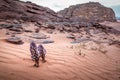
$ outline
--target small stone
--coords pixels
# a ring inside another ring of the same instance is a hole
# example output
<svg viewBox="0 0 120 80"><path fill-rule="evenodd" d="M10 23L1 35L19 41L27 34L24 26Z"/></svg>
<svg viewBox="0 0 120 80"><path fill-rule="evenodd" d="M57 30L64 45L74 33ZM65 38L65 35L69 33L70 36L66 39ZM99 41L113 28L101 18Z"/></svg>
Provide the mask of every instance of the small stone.
<svg viewBox="0 0 120 80"><path fill-rule="evenodd" d="M68 38L75 39L75 35L74 34L70 34L66 37Z"/></svg>
<svg viewBox="0 0 120 80"><path fill-rule="evenodd" d="M8 32L6 32L6 35L10 35L10 33Z"/></svg>

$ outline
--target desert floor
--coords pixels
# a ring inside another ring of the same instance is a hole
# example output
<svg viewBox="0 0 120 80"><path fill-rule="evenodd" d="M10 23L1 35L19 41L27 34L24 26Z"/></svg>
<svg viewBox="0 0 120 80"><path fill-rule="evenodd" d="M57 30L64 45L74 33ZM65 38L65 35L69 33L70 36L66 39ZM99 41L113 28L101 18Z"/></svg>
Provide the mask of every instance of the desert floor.
<svg viewBox="0 0 120 80"><path fill-rule="evenodd" d="M29 45L30 44L27 40L23 45L17 45L6 42L5 40L7 36L5 34L5 30L3 29L4 30L0 30L0 80L120 80L120 47L116 45L107 46L105 49L108 51L105 53L103 53L97 50L87 50L78 46L81 44L73 44L69 43L73 40L66 38L67 34L68 33L63 33L49 34L51 38L55 41L55 43L47 44L43 44L43 45L47 51L46 60L48 61L44 63L43 64L41 60L40 63L40 67L37 68L33 66L34 62L32 61L30 56Z"/></svg>

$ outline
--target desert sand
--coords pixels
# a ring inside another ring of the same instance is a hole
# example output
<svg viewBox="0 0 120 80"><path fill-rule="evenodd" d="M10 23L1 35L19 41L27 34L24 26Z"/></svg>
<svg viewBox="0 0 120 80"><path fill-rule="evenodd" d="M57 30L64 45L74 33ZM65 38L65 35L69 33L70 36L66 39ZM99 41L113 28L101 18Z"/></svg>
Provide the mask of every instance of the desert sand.
<svg viewBox="0 0 120 80"><path fill-rule="evenodd" d="M103 53L97 50L91 50L80 47L80 44L71 44L71 42L72 40L65 37L69 34L67 33L60 33L58 32L54 34L49 34L49 35L53 40L54 38L55 43L47 44L43 44L43 45L47 51L46 60L48 61L44 63L43 64L41 60L40 63L40 67L37 68L33 66L34 62L31 60L29 48L29 41L25 41L24 44L20 45L12 44L5 41L5 40L8 36L5 35L6 30L5 29L1 29L3 30L0 30L0 80L120 80L120 47L116 45L107 46L105 49L108 51L105 53Z"/></svg>

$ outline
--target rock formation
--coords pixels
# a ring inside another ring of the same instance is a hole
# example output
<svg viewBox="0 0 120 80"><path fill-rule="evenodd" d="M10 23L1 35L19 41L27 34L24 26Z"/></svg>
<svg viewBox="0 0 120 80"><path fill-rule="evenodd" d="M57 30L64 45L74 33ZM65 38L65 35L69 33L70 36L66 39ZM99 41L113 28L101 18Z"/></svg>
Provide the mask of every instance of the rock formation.
<svg viewBox="0 0 120 80"><path fill-rule="evenodd" d="M99 3L97 2L90 2L88 3L81 4L70 6L70 7L65 9L58 12L58 15L60 15L64 17L65 18L69 19L71 21L76 21L74 22L78 21L76 22L85 21L91 21L89 22L94 21L100 22L103 21L113 21L111 22L116 21L115 16L115 15L114 11L110 8L105 7Z"/></svg>
<svg viewBox="0 0 120 80"><path fill-rule="evenodd" d="M11 19L27 21L37 22L41 24L43 22L67 22L65 21L69 22L72 21L77 22L88 21L92 22L95 21L99 22L104 21L116 21L115 16L115 15L112 9L110 8L105 7L99 3L95 2L90 2L88 3L75 5L58 12L58 14L53 11L50 9L46 7L39 6L33 3L29 2L24 2L17 0L1 0L0 5L0 19L6 19L4 20Z"/></svg>
<svg viewBox="0 0 120 80"><path fill-rule="evenodd" d="M24 2L17 0L1 0L0 3L0 19L13 19L17 20L30 21L36 22L41 21L41 22L52 21L59 21L59 19L57 15L57 13L56 13L50 9L46 7L39 6L33 3L29 2Z"/></svg>
<svg viewBox="0 0 120 80"><path fill-rule="evenodd" d="M12 31L23 32L33 32L32 30L26 29L23 27L21 27L20 21L27 22L37 22L35 23L38 28L38 30L43 29L48 30L46 29L57 30L61 32L65 32L63 31L70 32L81 32L80 28L86 27L87 32L88 31L90 27L94 27L98 28L99 27L104 28L104 26L97 24L97 22L106 21L116 21L114 12L113 11L111 8L104 7L104 6L97 2L92 2L81 4L75 5L65 9L65 10L60 11L57 13L56 13L50 9L45 7L39 6L33 3L29 2L24 2L17 0L1 0L0 5L0 19L7 20L11 20L15 22L11 25L11 23L7 25L6 24L2 24L1 23L0 28L4 28L8 29ZM114 32L119 33L112 29L111 30L107 29L106 30L107 26L104 30ZM36 32L38 32L37 30Z"/></svg>

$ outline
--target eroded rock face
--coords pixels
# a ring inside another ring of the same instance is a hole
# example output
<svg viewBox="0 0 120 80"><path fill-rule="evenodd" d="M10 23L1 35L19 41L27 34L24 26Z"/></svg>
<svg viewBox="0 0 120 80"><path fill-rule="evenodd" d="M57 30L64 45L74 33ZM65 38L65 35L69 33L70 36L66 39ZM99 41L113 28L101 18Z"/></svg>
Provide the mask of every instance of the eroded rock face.
<svg viewBox="0 0 120 80"><path fill-rule="evenodd" d="M58 12L58 15L60 15L64 17L65 18L70 19L70 21L80 22L81 21L91 21L89 22L95 21L99 22L106 21L113 21L111 22L116 21L115 16L115 15L114 11L110 8L108 8L104 6L97 2L89 2L89 3L74 5L75 6L70 6L70 7Z"/></svg>
<svg viewBox="0 0 120 80"><path fill-rule="evenodd" d="M67 31L65 32L71 32L75 33L78 32L79 34L81 28L86 27L86 32L87 30L89 34L89 28L92 27L101 28L105 28L102 30L106 31L105 30L110 32L119 34L120 33L112 29L108 28L108 29L105 27L101 25L95 23L97 23L103 21L116 21L115 16L115 15L112 9L105 7L102 5L96 2L91 2L83 4L79 4L74 6L70 6L70 7L65 9L65 10L58 12L58 14L48 8L36 5L36 4L29 2L24 2L17 0L1 0L0 5L0 19L12 21L13 19L13 23L7 24L9 25L4 24L0 25L0 28L3 28L8 29L12 31L21 32L33 32L33 31L29 29L25 29L25 27L22 27L22 23L32 21L30 22L35 22L36 26L39 28L34 31L38 33L40 29L42 29L47 30L45 29L57 30L61 32ZM28 24L27 26L29 27ZM12 20L9 20L10 19Z"/></svg>
<svg viewBox="0 0 120 80"><path fill-rule="evenodd" d="M1 0L0 3L0 19L5 19L5 20L9 19L13 19L27 21L31 21L35 22L33 21L38 22L39 20L39 22L54 21L59 21L59 19L57 15L58 14L48 8L36 5L36 4L29 2L24 2L17 0Z"/></svg>
<svg viewBox="0 0 120 80"><path fill-rule="evenodd" d="M99 22L104 21L116 21L115 16L115 15L112 9L110 8L105 7L99 3L95 2L90 2L88 3L75 5L58 12L58 14L56 13L50 9L46 7L39 6L33 3L29 2L24 2L17 0L1 0L0 3L0 19L6 19L4 20L11 19L27 21L37 22L38 24L42 24L44 22L72 22L70 21L77 22L84 22L88 21L92 22L95 21Z"/></svg>

